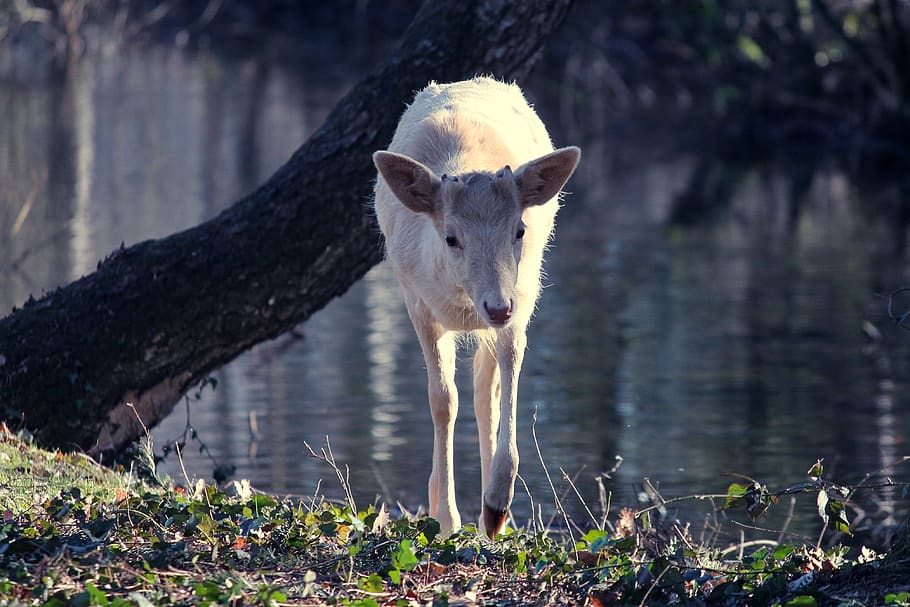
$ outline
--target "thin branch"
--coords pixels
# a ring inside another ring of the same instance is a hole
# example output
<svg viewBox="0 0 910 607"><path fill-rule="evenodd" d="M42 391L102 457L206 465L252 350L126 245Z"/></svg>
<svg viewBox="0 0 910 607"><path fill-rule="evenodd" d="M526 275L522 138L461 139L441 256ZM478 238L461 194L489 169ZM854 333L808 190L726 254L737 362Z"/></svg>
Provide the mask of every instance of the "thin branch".
<svg viewBox="0 0 910 607"><path fill-rule="evenodd" d="M346 465L344 475L336 463L330 445L329 437L325 436L326 447L321 448L319 455L314 450L306 441L302 442L309 452L310 456L326 463L333 469L339 481L345 496L347 504L353 513L357 512L356 504L353 497L350 484L350 470Z"/></svg>
<svg viewBox="0 0 910 607"><path fill-rule="evenodd" d="M593 523L599 530L603 530L603 528L597 519L593 514L584 499L581 495L573 481L562 467L559 467L561 474L562 472L563 477L568 483Z"/></svg>
<svg viewBox="0 0 910 607"><path fill-rule="evenodd" d="M887 307L887 312L890 319L898 324L903 329L910 331L910 324L906 324L910 318L910 308L899 316L895 316L893 309L893 304L895 296L905 292L910 292L910 287L901 287L890 292L887 297L888 302Z"/></svg>
<svg viewBox="0 0 910 607"><path fill-rule="evenodd" d="M637 518L646 513L663 507L667 504L690 500L706 500L718 498L719 499L724 499L728 497L728 494L695 494L691 495L667 499L660 498L661 502L652 505L636 511L635 516Z"/></svg>
<svg viewBox="0 0 910 607"><path fill-rule="evenodd" d="M532 418L531 432L537 454L552 493L557 511L562 514L567 530L572 540L574 546L576 543L569 520L561 501L556 491L549 472L543 458L536 433L536 425L538 417L538 410L536 406Z"/></svg>

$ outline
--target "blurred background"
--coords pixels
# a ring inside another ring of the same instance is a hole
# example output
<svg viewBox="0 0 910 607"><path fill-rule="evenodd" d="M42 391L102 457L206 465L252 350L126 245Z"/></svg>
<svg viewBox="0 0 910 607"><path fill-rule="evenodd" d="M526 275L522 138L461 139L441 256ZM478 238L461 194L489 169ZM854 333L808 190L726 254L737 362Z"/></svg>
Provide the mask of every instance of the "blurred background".
<svg viewBox="0 0 910 607"><path fill-rule="evenodd" d="M512 513L521 524L539 509L546 523L555 508L530 430L534 412L539 450L572 518L584 527L588 515L559 470L571 477L586 504L600 517L600 487L609 495L612 510L641 505L648 482L666 498L726 492L728 472L746 475L777 490L803 481L810 466L823 457L829 479L847 484L910 480L908 466L886 467L908 452L910 421L910 334L888 318L889 292L908 284L907 239L910 205L910 5L896 0L645 1L629 3L580 0L522 86L559 145L580 145L585 155L560 213L539 311L532 324L519 395L521 477ZM0 19L0 308L3 312L92 271L112 249L187 228L210 218L268 177L316 129L336 102L391 49L420 4L417 0L350 0L330 3L189 1L1 0ZM183 463L189 477L249 478L256 489L290 495L343 495L331 469L306 454L304 440L317 449L329 438L336 462L350 469L350 483L361 506L378 500L414 511L426 503L432 436L422 357L389 268L383 264L293 333L257 347L218 372L153 432L158 453L184 439ZM460 356L462 404L456 438L458 501L465 519L476 517L480 493L479 459L470 403L470 352ZM908 508L899 488L860 491L850 517L865 542L883 541ZM814 537L821 527L812 495L784 498L758 526ZM667 512L713 534L719 519L732 519L723 534L757 533L742 511L716 515L709 501L682 501ZM181 465L171 452L160 469L182 482ZM910 296L891 301L895 316L910 308Z"/></svg>

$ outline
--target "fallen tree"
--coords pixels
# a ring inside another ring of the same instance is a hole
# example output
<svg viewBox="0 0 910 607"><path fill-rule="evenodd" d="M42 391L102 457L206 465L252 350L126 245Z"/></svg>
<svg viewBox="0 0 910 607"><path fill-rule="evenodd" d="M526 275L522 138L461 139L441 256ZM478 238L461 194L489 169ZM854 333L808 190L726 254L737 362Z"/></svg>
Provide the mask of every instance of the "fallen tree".
<svg viewBox="0 0 910 607"><path fill-rule="evenodd" d="M361 82L335 107L322 127L264 184L210 221L162 239L142 242L116 251L98 265L97 271L25 305L0 321L0 415L10 428L27 428L43 445L88 451L102 461L126 447L143 432L140 422L151 426L167 415L185 392L256 343L279 336L307 318L345 290L383 257L379 234L368 205L375 173L370 153L387 145L406 102L429 80L452 81L482 73L517 80L529 70L546 39L563 20L573 0L481 1L445 0L424 3L389 59Z"/></svg>

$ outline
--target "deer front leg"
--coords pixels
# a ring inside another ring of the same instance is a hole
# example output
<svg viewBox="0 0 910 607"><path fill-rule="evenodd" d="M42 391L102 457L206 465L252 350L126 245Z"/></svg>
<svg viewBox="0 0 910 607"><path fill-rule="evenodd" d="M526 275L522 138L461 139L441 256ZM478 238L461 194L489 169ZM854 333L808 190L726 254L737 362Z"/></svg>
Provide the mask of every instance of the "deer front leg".
<svg viewBox="0 0 910 607"><path fill-rule="evenodd" d="M491 538L495 537L502 529L510 505L514 495L514 485L517 474L519 462L516 434L516 416L518 379L523 359L526 342L525 331L511 326L500 331L497 343L497 353L501 382L500 413L499 427L495 453L492 462L489 481L484 491L483 516L483 528Z"/></svg>
<svg viewBox="0 0 910 607"><path fill-rule="evenodd" d="M454 379L456 350L453 335L431 318L421 317L411 314L425 360L428 380L428 397L434 429L434 441L432 467L429 483L429 514L439 522L443 536L448 536L462 526L456 503L455 495L453 461L454 428L458 407L458 397Z"/></svg>
<svg viewBox="0 0 910 607"><path fill-rule="evenodd" d="M497 433L500 417L500 377L497 361L491 345L484 343L480 343L475 353L473 367L474 407L478 430L481 470L481 489L486 488L489 481L492 458L495 453ZM484 532L483 499L481 505L480 527Z"/></svg>

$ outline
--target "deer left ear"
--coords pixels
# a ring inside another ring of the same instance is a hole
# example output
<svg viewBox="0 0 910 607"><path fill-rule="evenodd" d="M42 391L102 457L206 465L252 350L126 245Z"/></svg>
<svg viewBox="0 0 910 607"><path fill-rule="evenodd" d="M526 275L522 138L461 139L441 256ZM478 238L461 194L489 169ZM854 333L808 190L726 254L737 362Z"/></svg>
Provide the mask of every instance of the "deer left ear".
<svg viewBox="0 0 910 607"><path fill-rule="evenodd" d="M432 215L439 208L438 197L441 180L433 171L421 163L404 155L386 151L378 151L373 154L374 164L393 193L405 207L416 213L422 213Z"/></svg>
<svg viewBox="0 0 910 607"><path fill-rule="evenodd" d="M520 191L522 206L527 207L544 204L555 197L571 176L579 161L581 153L579 147L571 146L560 149L524 164L515 171L514 175Z"/></svg>

